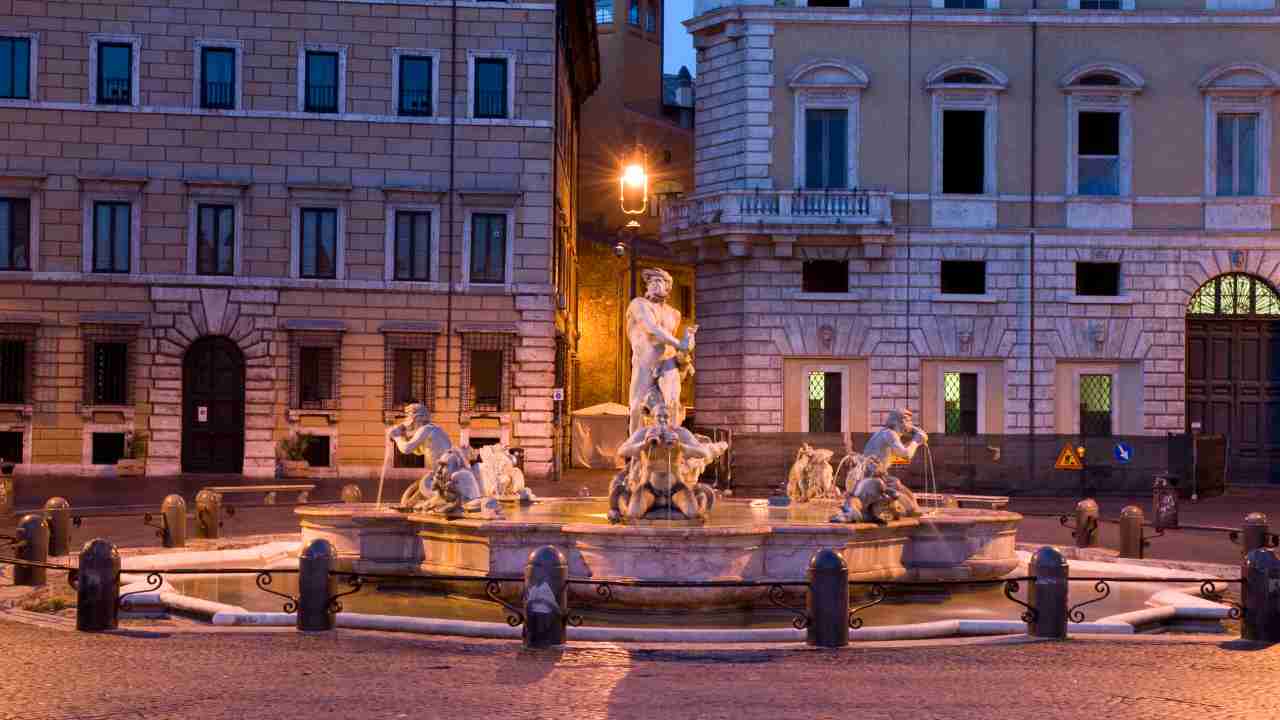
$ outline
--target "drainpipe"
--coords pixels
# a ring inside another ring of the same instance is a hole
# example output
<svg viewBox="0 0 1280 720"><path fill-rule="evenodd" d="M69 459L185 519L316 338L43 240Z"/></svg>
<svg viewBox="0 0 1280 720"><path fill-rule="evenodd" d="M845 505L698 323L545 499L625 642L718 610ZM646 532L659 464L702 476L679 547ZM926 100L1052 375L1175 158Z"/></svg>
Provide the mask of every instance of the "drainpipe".
<svg viewBox="0 0 1280 720"><path fill-rule="evenodd" d="M1030 270L1029 325L1030 335L1029 358L1029 444L1028 488L1034 488L1037 467L1035 450L1036 420L1036 288L1037 162L1038 56L1038 28L1033 15L1030 22L1031 44L1031 75L1029 156L1030 168L1029 240ZM1032 12L1038 11L1038 0L1033 0Z"/></svg>
<svg viewBox="0 0 1280 720"><path fill-rule="evenodd" d="M457 85L457 0L451 2L450 31L451 35L449 64L451 73L450 88L449 158L448 184L446 198L446 224L449 240L449 255L447 283L446 356L445 398L451 397L451 379L453 375L451 369L453 342L454 267L457 261L454 226L455 182L455 146L458 90ZM462 415L461 388L459 388L459 397L458 416L460 425Z"/></svg>

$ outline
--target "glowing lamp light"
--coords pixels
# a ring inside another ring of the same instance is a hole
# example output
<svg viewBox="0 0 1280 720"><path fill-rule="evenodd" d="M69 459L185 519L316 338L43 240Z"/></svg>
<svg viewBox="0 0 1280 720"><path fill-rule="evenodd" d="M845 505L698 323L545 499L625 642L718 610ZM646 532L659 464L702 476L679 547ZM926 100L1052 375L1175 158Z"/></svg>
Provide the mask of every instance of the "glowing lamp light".
<svg viewBox="0 0 1280 720"><path fill-rule="evenodd" d="M624 214L631 215L641 215L647 211L648 193L648 179L644 167L639 164L630 164L625 168L620 181L621 189L621 207Z"/></svg>

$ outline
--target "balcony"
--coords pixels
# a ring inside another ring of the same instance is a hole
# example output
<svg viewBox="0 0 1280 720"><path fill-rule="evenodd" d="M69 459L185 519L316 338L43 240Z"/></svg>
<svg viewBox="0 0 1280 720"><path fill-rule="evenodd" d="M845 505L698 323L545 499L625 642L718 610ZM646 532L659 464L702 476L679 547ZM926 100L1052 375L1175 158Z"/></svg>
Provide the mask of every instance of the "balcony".
<svg viewBox="0 0 1280 720"><path fill-rule="evenodd" d="M731 233L804 235L892 234L891 194L885 189L856 189L852 190L734 190L703 194L667 203L662 210L662 233L665 243Z"/></svg>

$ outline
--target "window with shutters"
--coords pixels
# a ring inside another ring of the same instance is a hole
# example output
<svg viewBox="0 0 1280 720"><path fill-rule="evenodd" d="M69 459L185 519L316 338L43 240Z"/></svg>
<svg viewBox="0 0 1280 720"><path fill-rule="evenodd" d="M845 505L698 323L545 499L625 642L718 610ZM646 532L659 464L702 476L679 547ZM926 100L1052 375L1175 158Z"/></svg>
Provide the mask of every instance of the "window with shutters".
<svg viewBox="0 0 1280 720"><path fill-rule="evenodd" d="M93 209L92 271L98 273L129 273L131 269L132 231L132 203L122 202L94 202Z"/></svg>
<svg viewBox="0 0 1280 720"><path fill-rule="evenodd" d="M806 111L806 152L805 185L807 189L843 189L848 187L847 169L848 165L848 110L810 109Z"/></svg>
<svg viewBox="0 0 1280 720"><path fill-rule="evenodd" d="M339 408L341 367L341 332L295 331L290 334L290 362L289 369L291 409L304 410L335 410Z"/></svg>
<svg viewBox="0 0 1280 720"><path fill-rule="evenodd" d="M0 198L0 270L31 270L31 239L32 233L30 200L26 198Z"/></svg>
<svg viewBox="0 0 1280 720"><path fill-rule="evenodd" d="M466 411L476 414L507 412L511 409L512 380L514 373L514 336L506 334L470 333L463 336L462 367L463 406Z"/></svg>

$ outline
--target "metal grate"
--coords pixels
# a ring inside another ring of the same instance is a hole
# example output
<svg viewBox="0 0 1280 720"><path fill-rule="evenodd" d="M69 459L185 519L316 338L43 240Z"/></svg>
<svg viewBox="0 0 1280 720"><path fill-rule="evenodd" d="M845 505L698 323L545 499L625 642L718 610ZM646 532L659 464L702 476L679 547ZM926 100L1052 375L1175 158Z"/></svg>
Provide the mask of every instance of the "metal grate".
<svg viewBox="0 0 1280 720"><path fill-rule="evenodd" d="M826 373L821 371L809 372L808 383L808 394L809 432L824 432L825 406L825 381Z"/></svg>
<svg viewBox="0 0 1280 720"><path fill-rule="evenodd" d="M341 332L298 331L290 334L289 375L291 409L337 409L339 405L341 368Z"/></svg>
<svg viewBox="0 0 1280 720"><path fill-rule="evenodd" d="M514 337L508 334L470 333L463 335L462 352L462 367L463 407L464 411L483 413L501 412L510 409L514 366Z"/></svg>
<svg viewBox="0 0 1280 720"><path fill-rule="evenodd" d="M37 326L22 324L0 324L0 403L23 404L31 401L31 393L33 373L32 360Z"/></svg>
<svg viewBox="0 0 1280 720"><path fill-rule="evenodd" d="M1280 315L1280 298L1266 281L1247 274L1235 273L1219 276L1202 285L1193 295L1188 305L1187 314L1202 315L1252 315L1271 316Z"/></svg>
<svg viewBox="0 0 1280 720"><path fill-rule="evenodd" d="M1080 433L1086 436L1112 436L1112 376L1108 374L1087 374L1080 377Z"/></svg>
<svg viewBox="0 0 1280 720"><path fill-rule="evenodd" d="M944 390L945 434L977 435L977 373L945 372L943 379Z"/></svg>
<svg viewBox="0 0 1280 720"><path fill-rule="evenodd" d="M85 405L132 405L133 393L133 344L137 337L137 327L126 325L82 325L81 334L84 341L83 390L82 400Z"/></svg>
<svg viewBox="0 0 1280 720"><path fill-rule="evenodd" d="M385 341L384 406L387 410L397 410L412 402L424 403L428 408L434 408L434 382L436 335L432 334L386 334Z"/></svg>

